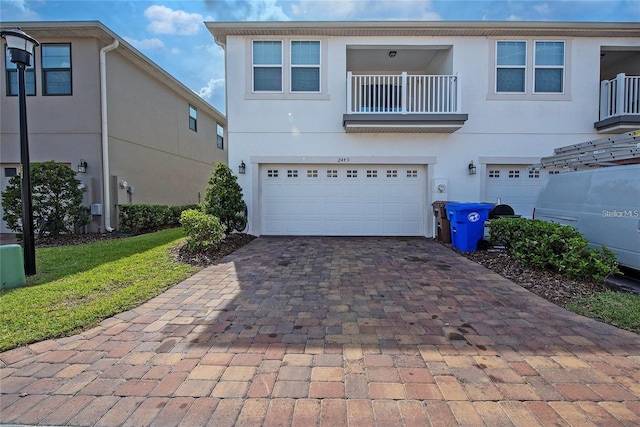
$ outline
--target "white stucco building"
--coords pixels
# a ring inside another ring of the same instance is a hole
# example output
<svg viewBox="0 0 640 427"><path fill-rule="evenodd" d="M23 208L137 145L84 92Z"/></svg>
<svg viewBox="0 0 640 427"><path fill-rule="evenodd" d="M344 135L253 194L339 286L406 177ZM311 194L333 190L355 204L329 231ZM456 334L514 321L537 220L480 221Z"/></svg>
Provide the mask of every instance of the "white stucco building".
<svg viewBox="0 0 640 427"><path fill-rule="evenodd" d="M247 172L238 176L249 210L249 232L258 235L388 235L433 236L432 202L439 200L510 203L517 213L529 217L538 191L548 171L528 168L557 147L603 137L640 127L640 23L422 22L207 22L216 42L226 50L227 131L230 167L236 171L243 162Z"/></svg>

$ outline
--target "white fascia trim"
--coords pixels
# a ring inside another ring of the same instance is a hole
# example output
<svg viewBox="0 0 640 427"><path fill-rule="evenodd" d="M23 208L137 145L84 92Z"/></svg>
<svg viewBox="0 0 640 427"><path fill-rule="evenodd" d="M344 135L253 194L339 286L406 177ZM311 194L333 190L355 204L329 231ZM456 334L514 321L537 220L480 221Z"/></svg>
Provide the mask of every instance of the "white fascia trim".
<svg viewBox="0 0 640 427"><path fill-rule="evenodd" d="M251 156L249 160L251 164L261 165L262 164L340 164L344 165L353 164L390 164L388 165L401 164L413 165L420 164L435 164L438 159L434 156L351 156L346 155L342 156ZM348 159L348 161L341 161L338 159Z"/></svg>

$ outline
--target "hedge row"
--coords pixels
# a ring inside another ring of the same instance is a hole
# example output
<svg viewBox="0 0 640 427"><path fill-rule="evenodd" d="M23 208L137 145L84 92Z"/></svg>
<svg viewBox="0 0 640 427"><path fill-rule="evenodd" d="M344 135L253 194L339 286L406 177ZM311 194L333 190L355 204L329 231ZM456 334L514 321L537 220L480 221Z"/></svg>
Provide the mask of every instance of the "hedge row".
<svg viewBox="0 0 640 427"><path fill-rule="evenodd" d="M180 223L180 217L183 211L196 208L198 205L175 206L140 204L132 204L130 205L119 205L119 227L120 231L135 233L135 234L148 232L168 227L178 226Z"/></svg>
<svg viewBox="0 0 640 427"><path fill-rule="evenodd" d="M616 256L612 251L603 246L601 250L588 247L588 241L573 227L537 220L532 220L521 218L501 218L490 220L490 237L492 242L504 245L515 258L524 265L556 271L568 277L573 278L599 281L617 270Z"/></svg>

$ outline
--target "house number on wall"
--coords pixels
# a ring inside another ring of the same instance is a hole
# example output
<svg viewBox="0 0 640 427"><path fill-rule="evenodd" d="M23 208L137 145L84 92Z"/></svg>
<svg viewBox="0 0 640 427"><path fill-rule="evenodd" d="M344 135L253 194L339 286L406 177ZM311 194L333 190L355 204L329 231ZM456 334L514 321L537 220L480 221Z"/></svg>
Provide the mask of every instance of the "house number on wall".
<svg viewBox="0 0 640 427"><path fill-rule="evenodd" d="M349 158L345 157L342 157L338 158L338 163L340 163L349 162L350 160Z"/></svg>

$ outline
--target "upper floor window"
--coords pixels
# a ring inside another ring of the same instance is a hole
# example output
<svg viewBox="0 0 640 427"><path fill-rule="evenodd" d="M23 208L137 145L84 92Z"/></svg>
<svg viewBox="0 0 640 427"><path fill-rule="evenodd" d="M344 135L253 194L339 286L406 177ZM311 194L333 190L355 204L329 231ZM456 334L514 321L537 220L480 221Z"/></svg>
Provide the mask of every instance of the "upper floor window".
<svg viewBox="0 0 640 427"><path fill-rule="evenodd" d="M253 41L253 91L278 92L282 91L282 63L282 41Z"/></svg>
<svg viewBox="0 0 640 427"><path fill-rule="evenodd" d="M564 89L564 42L550 41L535 41L535 60L534 93L562 93Z"/></svg>
<svg viewBox="0 0 640 427"><path fill-rule="evenodd" d="M224 149L224 136L223 138L224 132L222 126L218 125L217 126L217 148L220 149Z"/></svg>
<svg viewBox="0 0 640 427"><path fill-rule="evenodd" d="M72 91L71 44L44 44L41 45L43 94L46 95L71 95Z"/></svg>
<svg viewBox="0 0 640 427"><path fill-rule="evenodd" d="M496 91L500 92L521 93L525 93L526 63L526 42L522 41L498 41L497 46L496 61L497 65L496 72Z"/></svg>
<svg viewBox="0 0 640 427"><path fill-rule="evenodd" d="M320 41L291 41L291 92L320 92Z"/></svg>
<svg viewBox="0 0 640 427"><path fill-rule="evenodd" d="M189 129L190 129L197 132L197 109L191 105L189 105Z"/></svg>
<svg viewBox="0 0 640 427"><path fill-rule="evenodd" d="M11 62L9 51L5 49L5 59L6 81L7 96L18 96L18 78L17 65ZM35 58L32 56L31 65L25 68L25 91L26 95L36 95L35 82Z"/></svg>
<svg viewBox="0 0 640 427"><path fill-rule="evenodd" d="M566 50L564 41L530 41L497 41L495 53L495 92L499 94L565 94L565 62Z"/></svg>

